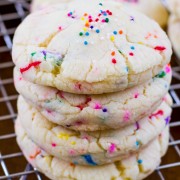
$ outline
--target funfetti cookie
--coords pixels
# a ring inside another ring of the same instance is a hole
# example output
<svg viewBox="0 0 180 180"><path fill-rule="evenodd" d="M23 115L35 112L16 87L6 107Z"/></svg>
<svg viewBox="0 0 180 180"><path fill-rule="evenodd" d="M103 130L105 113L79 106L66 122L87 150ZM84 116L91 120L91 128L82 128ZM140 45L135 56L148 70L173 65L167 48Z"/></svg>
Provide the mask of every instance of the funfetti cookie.
<svg viewBox="0 0 180 180"><path fill-rule="evenodd" d="M149 1L145 0L113 0L122 3L143 13L156 21L163 27L167 24L168 14L167 10L166 9L159 0L153 0ZM64 3L68 3L74 0L33 0L31 8L31 12L34 12L38 10L41 10L48 7L54 5L52 4Z"/></svg>
<svg viewBox="0 0 180 180"><path fill-rule="evenodd" d="M85 131L92 131L110 129L117 129L130 124L134 123L139 120L147 116L157 109L158 106L160 105L168 91L172 74L171 69L168 64L156 77L147 82L143 84L126 90L126 91L108 94L96 95L80 95L72 94L60 91L54 88L48 87L43 86L34 84L23 79L22 74L16 69L14 69L14 80L15 86L18 92L30 103L35 107L49 120L55 123L63 126L70 129Z"/></svg>
<svg viewBox="0 0 180 180"><path fill-rule="evenodd" d="M180 18L180 1L178 0L166 0L167 6L171 12L173 14L179 18Z"/></svg>
<svg viewBox="0 0 180 180"><path fill-rule="evenodd" d="M147 117L129 126L116 130L112 130L89 132L81 132L69 130L57 125L50 122L46 119L35 109L24 101L21 96L18 101L18 113L19 119L22 125L26 131L29 137L42 148L49 153L65 161L66 161L82 165L100 165L114 162L122 159L128 156L133 152L136 152L143 148L159 135L170 121L171 109L169 104L167 104L166 99L159 108Z"/></svg>
<svg viewBox="0 0 180 180"><path fill-rule="evenodd" d="M97 166L95 165L90 167L86 166L82 166L71 163L66 162L59 159L47 153L38 146L31 140L30 140L19 122L20 121L16 121L16 126L15 128L17 136L17 141L24 154L27 159L32 165L51 179L56 180L72 180L76 179L81 180L111 180L109 179L118 180L125 180L129 179L134 180L139 180L143 179L153 172L160 163L160 159L165 153L167 149L168 145L168 140L169 136L168 125L166 129L161 133L162 134L150 143L143 149L136 153L138 154L131 155L125 159L112 164L109 164L101 166Z"/></svg>
<svg viewBox="0 0 180 180"><path fill-rule="evenodd" d="M24 79L38 84L55 87L60 90L72 93L81 94L98 94L116 92L146 82L158 74L165 65L169 63L172 51L170 43L165 33L157 23L140 13L133 11L117 2L107 1L76 0L66 4L66 6L57 5L30 15L23 22L17 29L14 37L13 46L13 60Z"/></svg>
<svg viewBox="0 0 180 180"><path fill-rule="evenodd" d="M174 50L179 59L180 59L180 18L175 17L177 16L171 15L169 19L168 34L172 43ZM179 10L180 12L180 9Z"/></svg>

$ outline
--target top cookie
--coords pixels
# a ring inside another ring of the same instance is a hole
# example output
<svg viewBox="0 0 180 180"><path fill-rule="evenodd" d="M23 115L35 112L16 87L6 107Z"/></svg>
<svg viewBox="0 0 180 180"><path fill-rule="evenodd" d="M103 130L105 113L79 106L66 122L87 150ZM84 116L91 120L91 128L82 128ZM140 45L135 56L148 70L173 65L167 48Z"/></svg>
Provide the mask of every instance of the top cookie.
<svg viewBox="0 0 180 180"><path fill-rule="evenodd" d="M72 93L81 94L98 94L111 92L115 92L143 83L158 74L165 64L169 63L172 51L170 43L166 35L161 29L157 23L140 13L134 11L116 2L108 1L76 0L66 4L57 5L29 15L19 27L16 31L14 39L13 50L13 60L21 73L24 79L38 84L56 87L57 89Z"/></svg>
<svg viewBox="0 0 180 180"><path fill-rule="evenodd" d="M163 27L167 24L168 14L167 10L165 8L159 0L153 0L149 1L145 0L114 0L125 4L126 5L131 7L145 14L156 21ZM67 3L73 0L33 0L33 2L31 8L31 12L34 12L38 10L41 10L50 6L51 5L61 3Z"/></svg>

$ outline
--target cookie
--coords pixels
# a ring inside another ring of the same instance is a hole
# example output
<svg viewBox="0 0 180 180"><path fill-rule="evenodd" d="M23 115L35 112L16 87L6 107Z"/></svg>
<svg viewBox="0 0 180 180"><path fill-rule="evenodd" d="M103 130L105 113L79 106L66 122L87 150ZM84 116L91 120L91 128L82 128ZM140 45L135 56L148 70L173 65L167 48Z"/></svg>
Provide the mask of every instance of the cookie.
<svg viewBox="0 0 180 180"><path fill-rule="evenodd" d="M171 15L169 19L168 34L172 43L173 47L175 52L179 59L180 57L180 17L179 20L176 16L172 15Z"/></svg>
<svg viewBox="0 0 180 180"><path fill-rule="evenodd" d="M118 161L115 163L99 166L94 166L96 165L90 167L86 166L82 166L71 163L66 162L54 157L54 156L50 155L43 150L39 147L31 140L28 137L21 125L17 120L16 122L16 128L15 128L17 136L17 141L24 154L27 159L32 165L51 179L56 180L72 180L76 179L81 180L125 180L129 179L134 180L139 180L143 179L153 172L160 163L160 159L165 153L167 149L168 145L169 132L168 131L168 125L166 128L161 134L161 135L150 143L143 149L135 154L131 155L122 161Z"/></svg>
<svg viewBox="0 0 180 180"><path fill-rule="evenodd" d="M147 116L151 113L156 110L163 100L164 96L167 94L172 74L171 69L168 64L160 73L158 76L148 82L138 86L126 90L126 91L108 94L98 95L77 95L64 92L57 90L57 89L34 84L23 79L21 73L15 69L14 72L14 78L15 86L17 90L24 98L41 112L46 118L54 123L61 125L67 128L76 130L85 131L90 131L110 129L117 129L130 124L134 123L139 120Z"/></svg>
<svg viewBox="0 0 180 180"><path fill-rule="evenodd" d="M167 36L157 23L140 13L129 9L120 3L110 1L103 1L100 3L96 0L76 0L63 6L57 5L29 15L17 29L13 41L13 53L12 51L13 60L24 79L42 85L51 86L63 91L78 94L98 94L115 92L141 84L145 82L158 74L165 65L169 63L172 52L170 43Z"/></svg>
<svg viewBox="0 0 180 180"><path fill-rule="evenodd" d="M156 21L163 27L167 24L168 14L167 10L165 8L159 0L153 0L149 1L145 0L113 0L122 3L143 13ZM72 1L70 0L33 0L31 8L31 12L34 12L38 10L41 10L50 6L54 4L63 3L68 3Z"/></svg>
<svg viewBox="0 0 180 180"><path fill-rule="evenodd" d="M42 148L49 153L65 161L66 161L82 165L100 165L114 162L122 159L128 156L133 152L137 152L144 147L160 134L168 123L170 119L171 112L172 110L165 100L157 110L147 117L138 121L138 122L120 129L116 130L95 131L95 132L72 131L57 125L50 122L46 119L35 109L24 101L21 96L18 101L18 105L19 119L27 133L30 138Z"/></svg>
<svg viewBox="0 0 180 180"><path fill-rule="evenodd" d="M173 14L179 18L180 18L180 1L178 0L166 0L167 6L168 8L171 12Z"/></svg>

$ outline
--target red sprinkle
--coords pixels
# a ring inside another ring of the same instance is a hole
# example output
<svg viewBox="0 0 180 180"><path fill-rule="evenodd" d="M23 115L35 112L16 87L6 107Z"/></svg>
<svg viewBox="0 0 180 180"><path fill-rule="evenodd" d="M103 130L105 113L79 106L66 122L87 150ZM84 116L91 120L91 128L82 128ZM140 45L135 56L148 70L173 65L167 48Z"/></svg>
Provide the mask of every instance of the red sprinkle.
<svg viewBox="0 0 180 180"><path fill-rule="evenodd" d="M57 145L54 143L52 143L52 147L56 147Z"/></svg>
<svg viewBox="0 0 180 180"><path fill-rule="evenodd" d="M113 58L112 61L113 64L116 64L117 63L116 59Z"/></svg>
<svg viewBox="0 0 180 180"><path fill-rule="evenodd" d="M77 106L75 107L77 107L82 111L85 107L89 106L87 104L92 100L91 97L87 97L85 102L84 103Z"/></svg>
<svg viewBox="0 0 180 180"><path fill-rule="evenodd" d="M97 18L94 20L97 22L100 20Z"/></svg>
<svg viewBox="0 0 180 180"><path fill-rule="evenodd" d="M134 56L134 55L131 51L129 54L130 56Z"/></svg>
<svg viewBox="0 0 180 180"><path fill-rule="evenodd" d="M32 67L35 67L39 65L40 63L41 65L41 61L38 61L30 63L27 67L23 68L20 68L20 72L23 73L27 71Z"/></svg>
<svg viewBox="0 0 180 180"><path fill-rule="evenodd" d="M153 49L160 51L163 51L167 48L162 46L161 46L157 46Z"/></svg>
<svg viewBox="0 0 180 180"><path fill-rule="evenodd" d="M161 116L165 113L161 110L160 109L157 113L153 114L150 116L149 115L150 120L152 117L157 117L155 116L161 115Z"/></svg>

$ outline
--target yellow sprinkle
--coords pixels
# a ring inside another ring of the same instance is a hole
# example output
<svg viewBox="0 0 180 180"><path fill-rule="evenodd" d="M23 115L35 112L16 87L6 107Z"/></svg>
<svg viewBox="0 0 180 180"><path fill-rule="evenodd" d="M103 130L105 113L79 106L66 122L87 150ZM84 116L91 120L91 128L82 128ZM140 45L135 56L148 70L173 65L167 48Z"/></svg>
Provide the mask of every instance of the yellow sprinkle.
<svg viewBox="0 0 180 180"><path fill-rule="evenodd" d="M82 29L85 31L87 31L87 28L85 27Z"/></svg>
<svg viewBox="0 0 180 180"><path fill-rule="evenodd" d="M114 35L113 37L112 35L110 38L111 41L114 41L115 39Z"/></svg>
<svg viewBox="0 0 180 180"><path fill-rule="evenodd" d="M144 44L142 42L138 42L138 44Z"/></svg>
<svg viewBox="0 0 180 180"><path fill-rule="evenodd" d="M57 137L64 140L68 140L69 139L69 135L65 133L60 133Z"/></svg>
<svg viewBox="0 0 180 180"><path fill-rule="evenodd" d="M74 141L72 141L71 144L74 145L77 143Z"/></svg>
<svg viewBox="0 0 180 180"><path fill-rule="evenodd" d="M86 18L82 17L81 16L81 20L84 20Z"/></svg>

